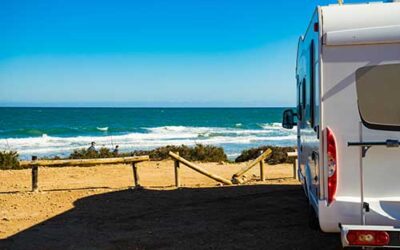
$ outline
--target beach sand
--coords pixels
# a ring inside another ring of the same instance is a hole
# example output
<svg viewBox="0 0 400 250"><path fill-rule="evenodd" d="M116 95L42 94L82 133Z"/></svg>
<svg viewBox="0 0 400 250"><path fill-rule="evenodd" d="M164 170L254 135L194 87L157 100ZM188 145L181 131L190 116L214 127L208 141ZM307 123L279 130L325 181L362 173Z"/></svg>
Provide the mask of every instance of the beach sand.
<svg viewBox="0 0 400 250"><path fill-rule="evenodd" d="M174 188L174 174L173 161L139 163L140 180L145 189L140 191L131 190L133 179L131 166L123 165L88 167L39 168L39 184L40 192L31 193L31 170L12 170L0 171L0 239L5 239L0 244L0 249L51 249L58 248L81 249L184 249L190 248L225 249L262 248L274 246L278 248L316 248L329 246L336 250L339 245L339 236L325 234L307 229L307 205L299 183L292 178L292 165L284 164L272 166L266 165L266 181L262 182L251 181L247 186L220 187L218 183L184 166L181 167L181 182L184 187L178 190ZM230 179L233 174L246 165L246 163L239 164L199 163L202 167L220 176ZM245 175L249 178L259 179L259 168L255 167ZM288 241L285 233L296 234L291 236L298 242Z"/></svg>

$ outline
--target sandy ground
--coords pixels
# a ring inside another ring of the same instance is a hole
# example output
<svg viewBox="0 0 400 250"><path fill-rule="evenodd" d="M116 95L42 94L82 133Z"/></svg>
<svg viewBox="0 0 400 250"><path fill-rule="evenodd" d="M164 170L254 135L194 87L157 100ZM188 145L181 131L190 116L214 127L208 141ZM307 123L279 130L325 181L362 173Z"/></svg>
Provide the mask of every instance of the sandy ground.
<svg viewBox="0 0 400 250"><path fill-rule="evenodd" d="M186 167L181 168L181 183L185 187L177 190L173 187L174 181L173 161L141 163L139 169L141 184L147 188L140 191L130 189L133 184L132 167L122 165L87 167L39 168L39 185L41 192L30 193L31 170L0 171L0 240L0 249L192 249L255 249L264 248L277 249L311 249L324 248L337 249L339 245L339 237L310 230L307 225L307 205L299 183L292 178L292 165L286 164L266 167L267 181L261 182L252 181L250 185L242 186L220 187L218 183ZM213 173L229 179L246 164L228 164L208 163L200 165ZM255 168L245 175L251 179L259 179L259 167Z"/></svg>

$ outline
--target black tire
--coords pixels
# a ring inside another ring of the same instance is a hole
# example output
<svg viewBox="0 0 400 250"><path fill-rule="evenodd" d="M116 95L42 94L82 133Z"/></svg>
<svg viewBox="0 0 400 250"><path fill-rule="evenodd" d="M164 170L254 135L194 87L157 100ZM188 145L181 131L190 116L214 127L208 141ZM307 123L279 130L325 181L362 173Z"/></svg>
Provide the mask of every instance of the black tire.
<svg viewBox="0 0 400 250"><path fill-rule="evenodd" d="M310 229L317 231L318 231L322 230L320 229L319 220L315 211L313 207L309 204L308 213L308 222Z"/></svg>

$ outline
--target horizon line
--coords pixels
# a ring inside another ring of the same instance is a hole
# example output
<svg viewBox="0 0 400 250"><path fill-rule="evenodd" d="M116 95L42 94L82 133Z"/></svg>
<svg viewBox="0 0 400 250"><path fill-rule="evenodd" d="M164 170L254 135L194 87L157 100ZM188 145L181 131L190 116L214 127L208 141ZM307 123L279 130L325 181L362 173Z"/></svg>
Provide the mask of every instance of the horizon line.
<svg viewBox="0 0 400 250"><path fill-rule="evenodd" d="M144 109L149 108L147 109L156 108L170 109L179 108L181 109L186 108L216 108L214 109L221 108L236 108L234 109L243 108L296 108L293 106L294 107L288 106L185 106L133 106L4 106L0 105L0 108L127 108L125 109L134 108L142 108Z"/></svg>

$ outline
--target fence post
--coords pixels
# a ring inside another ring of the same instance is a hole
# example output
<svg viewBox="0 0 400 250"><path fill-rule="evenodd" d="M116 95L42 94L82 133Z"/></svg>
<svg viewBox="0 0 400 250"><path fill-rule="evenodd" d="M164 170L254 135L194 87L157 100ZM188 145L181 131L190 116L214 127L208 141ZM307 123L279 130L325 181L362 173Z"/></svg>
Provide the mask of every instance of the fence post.
<svg viewBox="0 0 400 250"><path fill-rule="evenodd" d="M32 156L32 187L32 192L36 192L38 189L38 165L35 164L35 163L37 160L37 156Z"/></svg>
<svg viewBox="0 0 400 250"><path fill-rule="evenodd" d="M264 160L261 160L260 163L260 177L261 181L265 181L265 177L264 166Z"/></svg>
<svg viewBox="0 0 400 250"><path fill-rule="evenodd" d="M297 180L297 174L296 163L296 159L294 159L293 166L293 178Z"/></svg>
<svg viewBox="0 0 400 250"><path fill-rule="evenodd" d="M178 189L180 186L180 175L179 177L180 169L180 165L179 161L175 159L174 163L175 175L175 184ZM179 152L175 153L179 156Z"/></svg>
<svg viewBox="0 0 400 250"><path fill-rule="evenodd" d="M134 187L135 189L139 189L141 188L140 181L139 177L136 163L133 162L132 165L133 172L134 182Z"/></svg>
<svg viewBox="0 0 400 250"><path fill-rule="evenodd" d="M239 171L232 176L232 182L235 184L242 184L250 180L240 180L240 176L241 178L245 173L258 164L260 164L260 171L261 171L260 175L261 175L260 179L265 179L264 168L264 163L261 163L261 161L263 161L267 158L271 156L272 152L272 150L268 148L265 152L260 151L260 154L256 159L249 163L249 165Z"/></svg>

